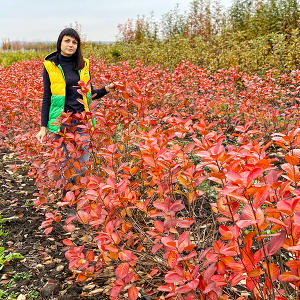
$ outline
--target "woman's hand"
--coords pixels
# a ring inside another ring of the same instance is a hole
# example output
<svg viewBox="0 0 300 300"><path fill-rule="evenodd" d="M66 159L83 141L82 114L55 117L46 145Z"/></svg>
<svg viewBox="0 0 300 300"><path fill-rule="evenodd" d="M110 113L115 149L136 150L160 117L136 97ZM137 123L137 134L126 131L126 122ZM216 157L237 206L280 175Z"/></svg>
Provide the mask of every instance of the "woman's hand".
<svg viewBox="0 0 300 300"><path fill-rule="evenodd" d="M47 128L43 126L39 129L41 130L36 134L36 137L40 143L42 143L44 138L45 137L47 132Z"/></svg>
<svg viewBox="0 0 300 300"><path fill-rule="evenodd" d="M116 82L113 82L105 86L105 88L108 93L117 88L115 87L120 83Z"/></svg>

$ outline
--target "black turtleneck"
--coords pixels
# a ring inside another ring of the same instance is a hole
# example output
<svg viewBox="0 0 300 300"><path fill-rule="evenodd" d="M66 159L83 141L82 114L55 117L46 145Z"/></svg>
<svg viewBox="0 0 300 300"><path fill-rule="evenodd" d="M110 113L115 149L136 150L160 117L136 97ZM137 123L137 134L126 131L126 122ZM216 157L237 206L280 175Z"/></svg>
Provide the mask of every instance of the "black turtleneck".
<svg viewBox="0 0 300 300"><path fill-rule="evenodd" d="M80 79L78 71L74 70L73 61L73 57L68 57L58 54L58 60L63 70L65 78L66 84L66 90L65 105L64 112L71 112L75 113L84 111L84 106L76 100L82 97L73 86L77 86ZM41 114L41 126L47 127L48 122L49 118L49 113L51 102L51 94L49 74L44 66L43 77L43 84L44 88L43 93L43 98ZM107 94L107 93L104 87L100 89L93 89L93 86L91 84L92 94L96 94L96 97L94 99L100 98Z"/></svg>

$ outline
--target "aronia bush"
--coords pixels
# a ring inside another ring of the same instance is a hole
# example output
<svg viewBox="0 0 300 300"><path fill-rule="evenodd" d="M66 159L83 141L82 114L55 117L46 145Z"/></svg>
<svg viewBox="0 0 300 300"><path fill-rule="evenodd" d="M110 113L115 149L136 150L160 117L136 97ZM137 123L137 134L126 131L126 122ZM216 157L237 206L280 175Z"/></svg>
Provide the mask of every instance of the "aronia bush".
<svg viewBox="0 0 300 300"><path fill-rule="evenodd" d="M82 123L81 127L91 136L90 149L92 159L86 164L87 172L73 185L67 181L82 167L76 158L80 156L80 146L84 138L75 132L62 133L61 138L52 143L50 136L46 144L38 144L34 137L39 124L40 102L42 93L41 60L33 60L0 69L1 143L3 147L9 147L30 165L29 176L34 177L39 191L34 207L46 209L46 218L42 225L46 233L51 235L54 224L58 224L71 236L62 241L66 247L66 257L77 281L94 280L101 274L114 277L110 293L111 299L136 299L141 295L149 295L153 299L293 299L298 297L300 278L299 269L300 201L299 180L300 138L299 105L299 71L280 75L271 70L264 76L248 75L235 68L210 72L187 61L181 62L173 72L137 61L133 69L127 62L108 66L102 61L91 61L94 85L103 84L116 79L122 82L115 93L92 105L92 112L75 115ZM62 167L62 152L58 145L66 143L71 159ZM91 130L91 123L86 120L96 116L97 124L95 130ZM62 114L61 122L70 122L70 114ZM68 191L62 197L62 187Z"/></svg>

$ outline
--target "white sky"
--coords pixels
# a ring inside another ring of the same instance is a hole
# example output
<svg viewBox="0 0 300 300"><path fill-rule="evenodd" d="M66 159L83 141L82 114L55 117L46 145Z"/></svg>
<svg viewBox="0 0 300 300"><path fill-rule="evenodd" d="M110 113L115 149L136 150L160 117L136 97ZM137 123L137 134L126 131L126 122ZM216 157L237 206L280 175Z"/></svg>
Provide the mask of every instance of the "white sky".
<svg viewBox="0 0 300 300"><path fill-rule="evenodd" d="M149 17L153 11L155 19L160 19L161 15L175 8L178 2L180 12L188 11L192 0L0 0L0 45L4 39L24 41L56 41L59 33L63 29L67 26L76 22L80 24L83 32L88 40L97 41L115 41L118 33L117 25L125 23L129 18L134 19L139 15ZM219 3L225 7L229 7L233 0L219 0Z"/></svg>

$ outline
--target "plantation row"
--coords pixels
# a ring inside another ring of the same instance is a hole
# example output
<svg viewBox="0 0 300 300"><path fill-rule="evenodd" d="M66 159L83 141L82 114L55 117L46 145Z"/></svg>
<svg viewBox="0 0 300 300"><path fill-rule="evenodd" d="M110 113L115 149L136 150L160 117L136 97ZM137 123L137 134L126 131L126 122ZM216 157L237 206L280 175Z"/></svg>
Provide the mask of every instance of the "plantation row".
<svg viewBox="0 0 300 300"><path fill-rule="evenodd" d="M239 70L248 73L252 73L265 74L268 70L273 69L280 73L288 73L292 70L300 69L300 39L299 30L295 29L289 34L272 33L262 36L252 38L248 40L244 32L240 32L233 35L229 33L219 36L215 36L208 40L201 37L196 37L192 39L178 36L173 37L165 41L154 41L150 39L145 39L141 41L124 42L119 42L109 45L87 43L84 47L84 53L86 57L90 56L105 60L109 63L120 63L128 60L133 67L136 60L141 60L148 65L153 65L158 64L171 70L175 70L176 66L183 60L187 60L199 66L215 71L222 68L228 69L234 66L238 66ZM46 56L47 52L25 52L18 51L12 52L0 53L0 65L7 66L13 63L27 59L41 58Z"/></svg>
<svg viewBox="0 0 300 300"><path fill-rule="evenodd" d="M76 117L83 122L82 126L91 136L91 157L86 175L75 185L65 183L63 178L70 179L81 166L77 160L84 137L75 132L64 135L54 143L38 144L35 137L39 127L42 90L42 60L19 62L5 68L0 66L0 122L1 146L9 147L30 165L29 177L35 178L39 193L34 207L46 209L46 218L42 225L50 236L55 223L59 223L70 236L62 241L66 247L66 257L77 281L104 276L112 269L115 277L110 294L111 299L137 299L139 295L149 294L152 299L272 299L280 300L299 298L300 203L299 174L300 147L299 90L300 70L280 75L271 71L262 77L241 72L235 68L210 72L187 61L180 63L173 72L154 66L147 66L138 61L133 68L126 62L115 65L91 59L91 70L94 86L101 86L113 80L122 82L117 91L103 98L100 104L93 102L92 115L98 121L95 130L91 131L90 114L84 113ZM62 166L63 155L58 147L64 140L71 157L69 163ZM63 122L69 122L69 115L63 114ZM62 197L62 186L69 191Z"/></svg>

